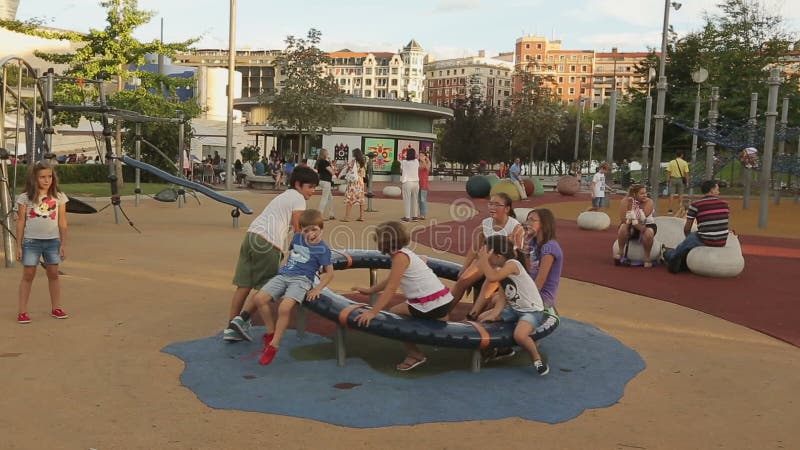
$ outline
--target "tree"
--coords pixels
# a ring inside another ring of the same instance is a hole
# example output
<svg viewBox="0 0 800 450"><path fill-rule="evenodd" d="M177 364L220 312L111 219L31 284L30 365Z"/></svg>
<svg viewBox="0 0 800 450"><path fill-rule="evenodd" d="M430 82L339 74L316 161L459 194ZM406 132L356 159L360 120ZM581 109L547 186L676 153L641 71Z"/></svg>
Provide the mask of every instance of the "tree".
<svg viewBox="0 0 800 450"><path fill-rule="evenodd" d="M271 110L271 120L276 127L282 130L293 130L300 135L300 148L298 157L303 160L305 150L303 138L306 133L316 136L329 133L341 114L341 109L335 105L341 95L337 82L333 74L327 72L327 67L330 63L330 57L317 47L321 40L321 32L313 28L308 31L306 39L288 36L285 41L287 45L286 49L275 61L283 82L279 92L272 96L262 95L258 101L269 106Z"/></svg>
<svg viewBox="0 0 800 450"><path fill-rule="evenodd" d="M536 147L540 144L542 149L559 141L559 133L564 127L566 113L560 101L554 94L551 88L552 82L552 77L544 77L528 71L522 71L519 75L522 88L511 97L511 114L505 117L502 129L513 145L513 150L517 152L514 156L519 156L524 160L529 151L535 160L537 156ZM544 152L537 155L544 159Z"/></svg>
<svg viewBox="0 0 800 450"><path fill-rule="evenodd" d="M193 85L193 79L176 79L136 70L145 63L145 55L154 53L172 56L179 51L186 51L198 39L191 39L176 43L166 43L156 40L146 43L140 42L133 37L134 31L151 20L155 13L138 9L138 2L134 0L107 0L99 4L107 10L107 26L101 30L91 29L85 34L68 31L56 31L42 28L43 20L37 19L26 22L0 20L0 27L20 33L49 39L68 40L79 44L75 53L58 54L35 51L35 55L47 61L68 66L63 75L78 80L106 80L117 79L117 92L108 97L109 105L131 110L142 114L161 117L175 117L176 110L183 110L186 124L201 111L194 101L180 102L175 95L176 87L189 87ZM55 103L73 105L97 103L99 95L96 85L82 82L62 82L57 84L54 95ZM175 160L177 156L177 127L173 124L146 124L143 128L145 137ZM143 158L163 168L173 168L171 164L164 162L162 157L151 154L151 149L143 148ZM65 123L76 127L81 114L58 113L55 123ZM141 89L126 91L122 90L125 80L135 77L141 80ZM126 151L133 152L132 124L123 142ZM189 138L191 127L187 125L185 138ZM122 180L120 170L117 179Z"/></svg>

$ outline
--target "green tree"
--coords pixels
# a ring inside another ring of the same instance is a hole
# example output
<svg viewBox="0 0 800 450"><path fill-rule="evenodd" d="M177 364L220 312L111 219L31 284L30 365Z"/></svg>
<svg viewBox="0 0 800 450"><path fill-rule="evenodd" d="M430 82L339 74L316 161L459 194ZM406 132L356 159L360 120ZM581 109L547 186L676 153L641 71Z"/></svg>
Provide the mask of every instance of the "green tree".
<svg viewBox="0 0 800 450"><path fill-rule="evenodd" d="M20 33L49 39L68 40L78 44L75 53L50 53L35 51L35 55L47 61L68 66L63 75L78 82L58 82L53 98L57 104L74 105L97 103L99 96L98 86L90 83L83 84L80 80L109 80L116 78L117 92L107 97L109 105L131 110L142 114L160 117L176 117L176 110L182 110L187 124L201 112L194 101L180 103L175 94L176 88L193 86L193 80L169 78L161 75L137 71L138 67L144 64L146 54L156 53L171 56L180 51L186 51L198 39L191 39L176 43L164 43L158 40L144 43L133 38L134 31L151 20L155 13L138 9L138 2L134 0L109 0L100 2L100 6L107 10L107 25L103 30L90 29L88 33L49 30L40 26L45 22L39 18L26 22L0 20L0 27ZM177 156L177 126L173 124L148 124L143 127L145 138L168 154L174 161ZM151 154L151 149L143 148L143 158L163 168L173 168L172 164L166 163L162 158ZM56 117L56 123L64 123L76 126L82 114L59 113ZM141 88L134 91L123 91L124 81L136 76L141 82ZM123 142L126 151L133 152L133 125L128 122L129 129ZM187 125L185 138L189 139L191 127ZM83 114L90 118L97 119L93 114ZM120 170L117 177L122 180Z"/></svg>
<svg viewBox="0 0 800 450"><path fill-rule="evenodd" d="M559 142L559 133L564 128L566 113L560 101L554 94L551 87L552 83L552 77L545 77L524 70L520 75L521 89L512 96L511 103L511 114L504 117L504 122L501 126L503 133L512 143L512 158L517 156L524 160L528 160L527 155L532 154L534 159L544 159L544 149L550 145Z"/></svg>
<svg viewBox="0 0 800 450"><path fill-rule="evenodd" d="M262 95L259 100L271 108L271 120L276 127L282 130L292 130L300 135L299 161L304 159L304 135L308 134L314 136L329 133L341 114L341 109L334 104L342 96L334 75L326 71L331 62L327 54L318 48L322 35L320 31L312 28L308 32L305 39L288 36L285 41L287 45L286 49L276 60L276 65L281 76L282 84L278 93L272 96Z"/></svg>

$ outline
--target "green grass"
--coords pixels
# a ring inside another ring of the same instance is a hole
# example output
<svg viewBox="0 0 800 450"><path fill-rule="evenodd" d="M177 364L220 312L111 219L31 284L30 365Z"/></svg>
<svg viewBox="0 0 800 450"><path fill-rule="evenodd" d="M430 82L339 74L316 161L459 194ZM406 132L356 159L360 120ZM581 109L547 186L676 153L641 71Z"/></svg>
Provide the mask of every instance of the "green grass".
<svg viewBox="0 0 800 450"><path fill-rule="evenodd" d="M109 183L68 183L59 185L62 191L67 194L82 197L107 197L111 195ZM155 194L165 189L173 186L172 184L162 183L141 183L142 192L146 194ZM135 183L131 182L126 182L120 191L120 195L134 195Z"/></svg>

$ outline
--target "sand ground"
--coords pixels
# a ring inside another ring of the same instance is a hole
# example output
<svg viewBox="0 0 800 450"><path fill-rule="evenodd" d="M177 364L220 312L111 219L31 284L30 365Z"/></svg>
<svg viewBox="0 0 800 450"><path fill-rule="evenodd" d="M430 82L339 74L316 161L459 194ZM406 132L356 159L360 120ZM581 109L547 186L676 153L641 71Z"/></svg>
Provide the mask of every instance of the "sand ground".
<svg viewBox="0 0 800 450"><path fill-rule="evenodd" d="M232 229L228 207L205 199L200 207L193 200L184 208L148 200L135 209L130 201L123 205L142 234L124 224L115 225L111 209L91 216L70 216L68 258L61 268L64 307L73 317L60 321L50 318L45 274L38 273L29 308L34 323L22 327L14 322L20 267L0 270L0 375L4 414L0 418L0 447L16 449L243 448L257 445L267 448L487 448L634 448L638 449L711 448L800 448L800 406L800 349L724 320L669 303L567 279L561 281L560 312L567 317L594 324L641 354L648 368L629 383L621 402L609 408L590 410L570 422L552 425L517 419L365 429L350 429L302 419L256 413L210 409L179 383L183 361L159 351L170 343L205 337L219 332L225 323L232 288L230 282L242 234L253 217L243 216L239 229ZM400 200L378 200L367 222L329 223L325 233L342 241L333 247L368 246L361 233L366 227L399 216ZM337 272L332 288L341 291L367 282L367 271ZM271 195L240 192L235 195L260 212ZM449 206L433 204L429 216L448 221ZM336 197L338 214L342 215L341 197ZM420 249L421 253L437 254L432 249Z"/></svg>

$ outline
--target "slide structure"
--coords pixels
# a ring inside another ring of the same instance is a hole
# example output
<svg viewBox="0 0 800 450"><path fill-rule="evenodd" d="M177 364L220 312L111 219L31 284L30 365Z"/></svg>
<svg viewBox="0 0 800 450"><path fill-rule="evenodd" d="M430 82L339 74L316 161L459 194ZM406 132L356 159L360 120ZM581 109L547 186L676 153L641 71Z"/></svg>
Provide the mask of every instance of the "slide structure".
<svg viewBox="0 0 800 450"><path fill-rule="evenodd" d="M368 327L360 327L355 320L363 309L371 306L355 302L326 288L318 299L312 302L304 302L303 306L312 311L347 328L356 329L388 338L421 344L468 349L477 349L514 346L513 331L516 324L499 322L488 323L468 322L453 322L419 319L401 316L385 311L380 312L371 322ZM391 264L391 257L374 250L346 250L332 254L332 264L335 270L344 270L354 268L389 269ZM456 281L461 265L452 262L427 257L427 264L438 277ZM545 320L531 335L534 340L542 339L552 333L559 325L559 317L553 308L545 311Z"/></svg>
<svg viewBox="0 0 800 450"><path fill-rule="evenodd" d="M148 172L171 183L186 187L201 193L219 202L230 205L238 209L245 214L253 214L253 211L244 203L236 199L222 195L215 191L201 184L184 179L168 173L158 168L151 165L123 155L121 159L123 163Z"/></svg>

